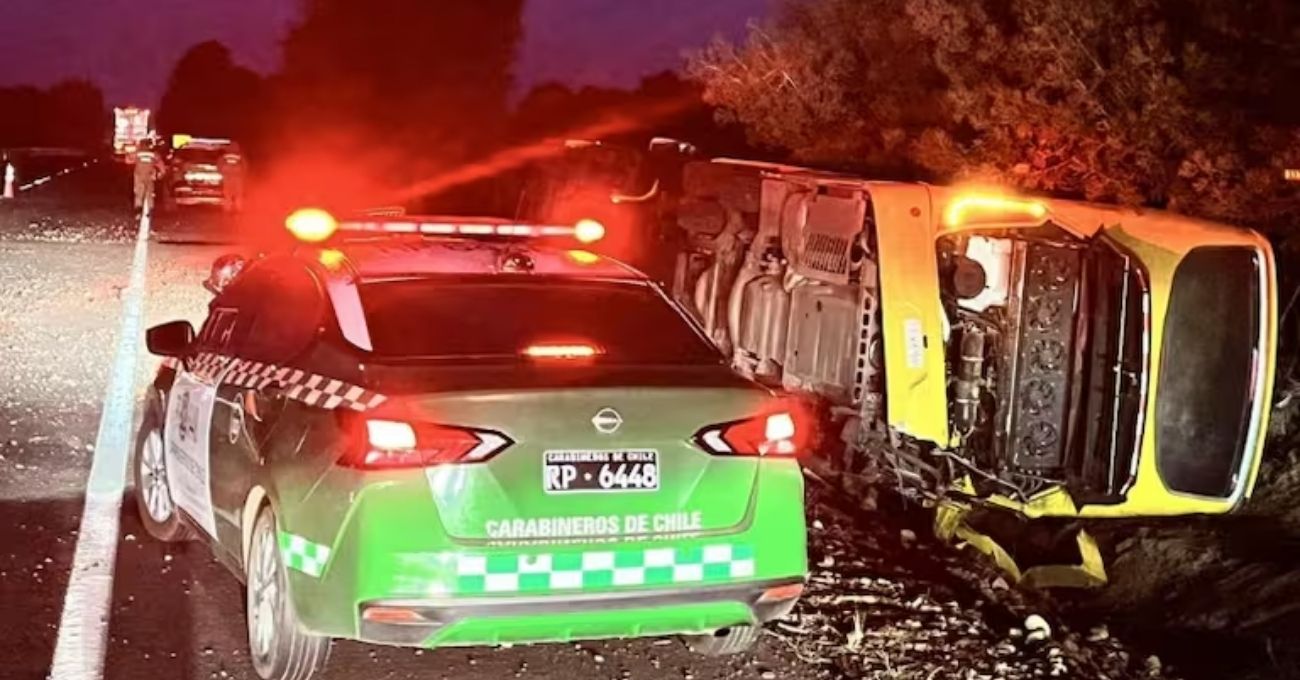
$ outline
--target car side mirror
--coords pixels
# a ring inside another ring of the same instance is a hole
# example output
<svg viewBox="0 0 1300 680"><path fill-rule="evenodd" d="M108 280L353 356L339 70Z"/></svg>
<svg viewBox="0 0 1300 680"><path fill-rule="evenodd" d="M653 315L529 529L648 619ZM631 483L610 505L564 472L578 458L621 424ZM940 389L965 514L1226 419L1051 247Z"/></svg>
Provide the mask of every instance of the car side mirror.
<svg viewBox="0 0 1300 680"><path fill-rule="evenodd" d="M648 147L650 152L673 153L688 156L695 156L698 152L698 147L688 142L671 138L663 137L656 137L651 140Z"/></svg>
<svg viewBox="0 0 1300 680"><path fill-rule="evenodd" d="M183 357L189 354L195 340L195 332L192 325L187 321L174 321L150 328L146 333L146 345L151 354L166 357Z"/></svg>

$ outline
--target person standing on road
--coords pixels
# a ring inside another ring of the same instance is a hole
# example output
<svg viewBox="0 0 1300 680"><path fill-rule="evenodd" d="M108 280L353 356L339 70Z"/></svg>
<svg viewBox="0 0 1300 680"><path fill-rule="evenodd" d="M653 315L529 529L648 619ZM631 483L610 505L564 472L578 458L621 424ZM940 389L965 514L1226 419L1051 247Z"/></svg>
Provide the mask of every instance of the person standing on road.
<svg viewBox="0 0 1300 680"><path fill-rule="evenodd" d="M157 179L161 177L165 171L165 165L160 155L155 151L154 146L151 142L145 141L137 155L134 174L134 208L138 215L142 210L146 197L153 194Z"/></svg>
<svg viewBox="0 0 1300 680"><path fill-rule="evenodd" d="M237 145L233 145L222 154L220 165L220 172L222 176L223 198L223 208L228 212L240 212L243 208L245 165L240 149Z"/></svg>

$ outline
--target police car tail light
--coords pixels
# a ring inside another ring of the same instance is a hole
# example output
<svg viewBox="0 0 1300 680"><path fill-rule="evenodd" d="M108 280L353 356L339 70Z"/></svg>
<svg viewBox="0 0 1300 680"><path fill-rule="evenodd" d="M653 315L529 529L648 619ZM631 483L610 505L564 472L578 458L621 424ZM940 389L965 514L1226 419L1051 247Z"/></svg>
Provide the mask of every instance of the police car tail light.
<svg viewBox="0 0 1300 680"><path fill-rule="evenodd" d="M707 427L696 436L696 443L706 451L718 455L763 456L793 456L804 449L808 439L806 435L807 426L800 423L802 418L792 409L770 412L753 418Z"/></svg>
<svg viewBox="0 0 1300 680"><path fill-rule="evenodd" d="M504 436L492 432L435 424L370 418L364 420L364 430L358 438L357 445L344 462L360 469L394 469L428 467L442 464L479 462L484 461L508 447L512 442Z"/></svg>
<svg viewBox="0 0 1300 680"><path fill-rule="evenodd" d="M415 449L417 445L416 433L413 427L409 423L383 420L367 420L366 424L368 444L379 451L397 451Z"/></svg>

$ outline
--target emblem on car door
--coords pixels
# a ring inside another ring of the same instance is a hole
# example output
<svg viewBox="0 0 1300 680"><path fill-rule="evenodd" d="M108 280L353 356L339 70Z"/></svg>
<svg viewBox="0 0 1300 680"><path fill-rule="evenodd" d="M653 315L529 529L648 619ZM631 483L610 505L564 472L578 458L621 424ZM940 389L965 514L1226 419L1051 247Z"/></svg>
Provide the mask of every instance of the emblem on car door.
<svg viewBox="0 0 1300 680"><path fill-rule="evenodd" d="M593 417L591 421L597 431L602 434L613 434L620 428L623 423L623 418L617 411L612 408L606 407L597 412Z"/></svg>

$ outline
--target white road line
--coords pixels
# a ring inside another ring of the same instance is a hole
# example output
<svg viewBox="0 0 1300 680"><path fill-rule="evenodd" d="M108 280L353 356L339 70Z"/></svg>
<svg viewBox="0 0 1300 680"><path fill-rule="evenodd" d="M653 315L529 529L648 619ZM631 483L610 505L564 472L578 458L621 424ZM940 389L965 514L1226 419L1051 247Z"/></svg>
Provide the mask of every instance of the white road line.
<svg viewBox="0 0 1300 680"><path fill-rule="evenodd" d="M66 168L46 177L43 177L23 185L16 187L19 193L30 190L49 182L55 178L89 166L97 161L97 159L93 159L76 168Z"/></svg>
<svg viewBox="0 0 1300 680"><path fill-rule="evenodd" d="M141 217L128 286L125 291L121 323L113 366L110 374L92 463L88 478L84 508L49 677L53 680L99 680L103 673L119 524L119 516L132 440L136 367L143 321L147 256L152 204L149 199Z"/></svg>

